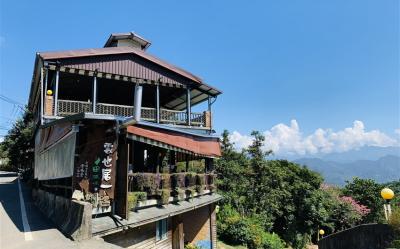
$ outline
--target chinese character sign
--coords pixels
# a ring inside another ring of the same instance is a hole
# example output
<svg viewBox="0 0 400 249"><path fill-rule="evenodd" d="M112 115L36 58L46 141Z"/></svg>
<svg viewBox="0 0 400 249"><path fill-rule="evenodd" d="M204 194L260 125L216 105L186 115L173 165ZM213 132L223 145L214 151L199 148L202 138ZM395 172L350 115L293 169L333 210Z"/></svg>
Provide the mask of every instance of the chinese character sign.
<svg viewBox="0 0 400 249"><path fill-rule="evenodd" d="M104 143L104 151L105 157L102 162L103 163L102 174L102 181L103 183L99 186L104 189L108 189L112 187L112 184L110 184L110 181L112 177L111 175L113 158L112 154L113 152L113 144L111 143Z"/></svg>

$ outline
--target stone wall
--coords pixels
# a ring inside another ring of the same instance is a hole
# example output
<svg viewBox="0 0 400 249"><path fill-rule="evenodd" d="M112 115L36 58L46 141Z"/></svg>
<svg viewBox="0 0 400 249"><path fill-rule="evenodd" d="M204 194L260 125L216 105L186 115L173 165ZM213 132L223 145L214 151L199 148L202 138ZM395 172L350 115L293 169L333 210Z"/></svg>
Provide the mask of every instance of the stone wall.
<svg viewBox="0 0 400 249"><path fill-rule="evenodd" d="M393 236L391 228L385 224L365 224L327 236L319 241L318 245L320 249L384 249L388 247Z"/></svg>
<svg viewBox="0 0 400 249"><path fill-rule="evenodd" d="M60 231L64 233L66 236L78 241L91 238L92 234L92 206L90 203L72 200L44 191L40 189L37 190L33 189L33 196L36 205L46 217L53 221Z"/></svg>

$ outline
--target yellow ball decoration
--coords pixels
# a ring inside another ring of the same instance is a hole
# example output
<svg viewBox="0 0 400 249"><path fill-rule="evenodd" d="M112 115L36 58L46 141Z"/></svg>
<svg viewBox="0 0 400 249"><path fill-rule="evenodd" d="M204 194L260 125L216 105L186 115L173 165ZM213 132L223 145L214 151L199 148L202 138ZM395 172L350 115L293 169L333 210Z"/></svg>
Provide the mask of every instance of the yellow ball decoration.
<svg viewBox="0 0 400 249"><path fill-rule="evenodd" d="M326 232L322 229L320 229L319 232L320 235L324 235L325 233Z"/></svg>
<svg viewBox="0 0 400 249"><path fill-rule="evenodd" d="M381 194L382 198L386 200L390 200L394 197L394 193L391 189L387 188L383 188L385 189L382 189Z"/></svg>
<svg viewBox="0 0 400 249"><path fill-rule="evenodd" d="M53 94L52 90L47 90L46 94L50 96Z"/></svg>

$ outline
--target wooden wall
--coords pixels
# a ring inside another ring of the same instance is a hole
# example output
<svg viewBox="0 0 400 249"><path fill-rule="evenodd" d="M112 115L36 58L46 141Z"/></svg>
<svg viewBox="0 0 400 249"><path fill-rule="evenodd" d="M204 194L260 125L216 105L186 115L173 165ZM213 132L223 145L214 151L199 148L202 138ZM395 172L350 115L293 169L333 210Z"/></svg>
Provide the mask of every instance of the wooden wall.
<svg viewBox="0 0 400 249"><path fill-rule="evenodd" d="M184 239L185 243L189 242L193 244L201 246L204 248L211 248L211 227L210 214L210 210L209 206L205 206L195 210L182 214L183 219Z"/></svg>

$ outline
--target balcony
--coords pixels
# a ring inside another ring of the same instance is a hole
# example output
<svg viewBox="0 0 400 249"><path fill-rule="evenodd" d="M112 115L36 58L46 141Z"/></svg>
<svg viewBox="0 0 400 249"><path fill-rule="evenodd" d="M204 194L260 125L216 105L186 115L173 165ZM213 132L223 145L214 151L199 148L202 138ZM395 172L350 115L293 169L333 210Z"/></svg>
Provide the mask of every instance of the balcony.
<svg viewBox="0 0 400 249"><path fill-rule="evenodd" d="M87 112L93 113L93 103L81 101L63 100L59 99L58 102L58 115L63 117L76 114L78 113ZM121 105L101 103L96 103L96 114L105 114L126 117L132 117L134 112L134 107L132 106ZM187 113L186 111L179 111L160 108L160 117L159 122L164 124L181 125L183 126L188 124ZM190 113L190 125L196 127L211 128L210 112L206 111L202 113L196 113L194 112ZM146 121L157 122L157 108L141 107L141 119Z"/></svg>
<svg viewBox="0 0 400 249"><path fill-rule="evenodd" d="M190 200L191 198L205 194L213 193L216 189L215 184L216 174L210 173L201 174L195 173L188 173L183 173L162 174L148 173L130 173L128 176L128 203L129 209L143 208L144 207L158 205L164 205L173 202L177 202L185 200Z"/></svg>

